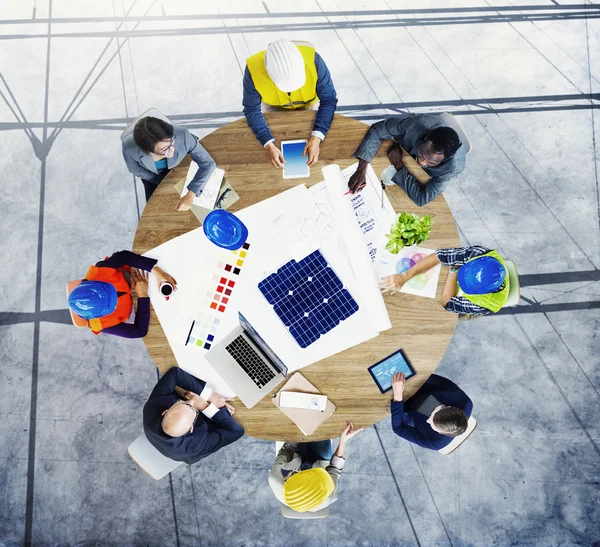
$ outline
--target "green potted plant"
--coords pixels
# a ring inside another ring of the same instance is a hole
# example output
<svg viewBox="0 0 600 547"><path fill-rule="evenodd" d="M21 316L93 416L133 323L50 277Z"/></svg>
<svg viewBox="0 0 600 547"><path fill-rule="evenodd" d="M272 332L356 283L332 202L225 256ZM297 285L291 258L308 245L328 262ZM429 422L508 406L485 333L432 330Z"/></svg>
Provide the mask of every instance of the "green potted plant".
<svg viewBox="0 0 600 547"><path fill-rule="evenodd" d="M429 237L430 230L433 223L429 215L419 216L405 211L397 215L396 222L390 227L390 233L386 234L388 241L386 245L386 250L392 254L398 254L401 249L406 246L411 246L426 241Z"/></svg>

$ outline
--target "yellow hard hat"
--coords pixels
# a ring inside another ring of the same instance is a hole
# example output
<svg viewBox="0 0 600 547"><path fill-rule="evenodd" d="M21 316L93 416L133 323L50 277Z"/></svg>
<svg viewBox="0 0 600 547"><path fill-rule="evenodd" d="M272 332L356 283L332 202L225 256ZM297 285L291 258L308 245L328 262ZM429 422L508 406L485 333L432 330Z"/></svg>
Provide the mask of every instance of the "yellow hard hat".
<svg viewBox="0 0 600 547"><path fill-rule="evenodd" d="M333 480L324 468L312 468L297 473L291 476L284 484L283 491L285 503L293 510L299 512L306 512L316 507L332 494L335 488Z"/></svg>

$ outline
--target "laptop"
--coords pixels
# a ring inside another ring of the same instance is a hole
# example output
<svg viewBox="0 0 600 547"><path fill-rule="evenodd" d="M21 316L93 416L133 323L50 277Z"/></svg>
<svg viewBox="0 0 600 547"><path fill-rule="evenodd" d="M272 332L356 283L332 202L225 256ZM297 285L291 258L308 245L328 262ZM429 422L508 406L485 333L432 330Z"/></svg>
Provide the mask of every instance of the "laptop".
<svg viewBox="0 0 600 547"><path fill-rule="evenodd" d="M240 325L214 345L206 355L206 359L215 369L237 395L246 407L251 408L286 378L288 369L242 314L238 313Z"/></svg>

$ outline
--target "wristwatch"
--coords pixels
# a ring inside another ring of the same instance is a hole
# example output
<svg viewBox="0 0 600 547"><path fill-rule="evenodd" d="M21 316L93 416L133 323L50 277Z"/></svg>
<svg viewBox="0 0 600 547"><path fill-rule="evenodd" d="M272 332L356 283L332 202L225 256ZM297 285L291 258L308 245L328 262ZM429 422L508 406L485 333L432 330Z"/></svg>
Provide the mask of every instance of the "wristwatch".
<svg viewBox="0 0 600 547"><path fill-rule="evenodd" d="M450 273L456 274L458 272L458 268L454 267L450 267L449 272L450 270Z"/></svg>

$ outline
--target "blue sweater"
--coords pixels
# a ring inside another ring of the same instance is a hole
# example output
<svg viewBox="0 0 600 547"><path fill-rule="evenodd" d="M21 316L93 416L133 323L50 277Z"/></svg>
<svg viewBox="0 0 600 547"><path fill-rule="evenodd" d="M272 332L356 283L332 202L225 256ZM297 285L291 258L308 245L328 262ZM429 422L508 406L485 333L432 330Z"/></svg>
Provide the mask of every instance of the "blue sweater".
<svg viewBox="0 0 600 547"><path fill-rule="evenodd" d="M325 63L318 53L315 53L315 64L318 78L316 86L316 92L320 102L313 128L313 132L318 132L325 136L329 129L334 115L337 103L337 95L328 69ZM244 71L243 86L243 111L248 123L254 134L263 146L274 138L261 111L261 96L257 91L247 66Z"/></svg>
<svg viewBox="0 0 600 547"><path fill-rule="evenodd" d="M180 437L171 437L162 430L162 413L179 400L175 390L176 386L188 391L200 394L204 388L205 382L196 378L178 367L173 367L163 375L156 385L143 409L143 422L145 434L152 445L162 454L174 460L192 464L241 438L244 434L244 429L233 419L226 407L222 408L210 419L200 413L191 433L189 432Z"/></svg>
<svg viewBox="0 0 600 547"><path fill-rule="evenodd" d="M428 417L411 408L413 400L409 399L406 403L391 401L391 409L392 429L397 435L406 440L422 447L434 450L438 450L446 446L452 441L452 437L435 432L427 422ZM473 408L472 401L456 384L444 377L433 374L430 377L415 395L432 395L442 404L462 409L469 418Z"/></svg>

